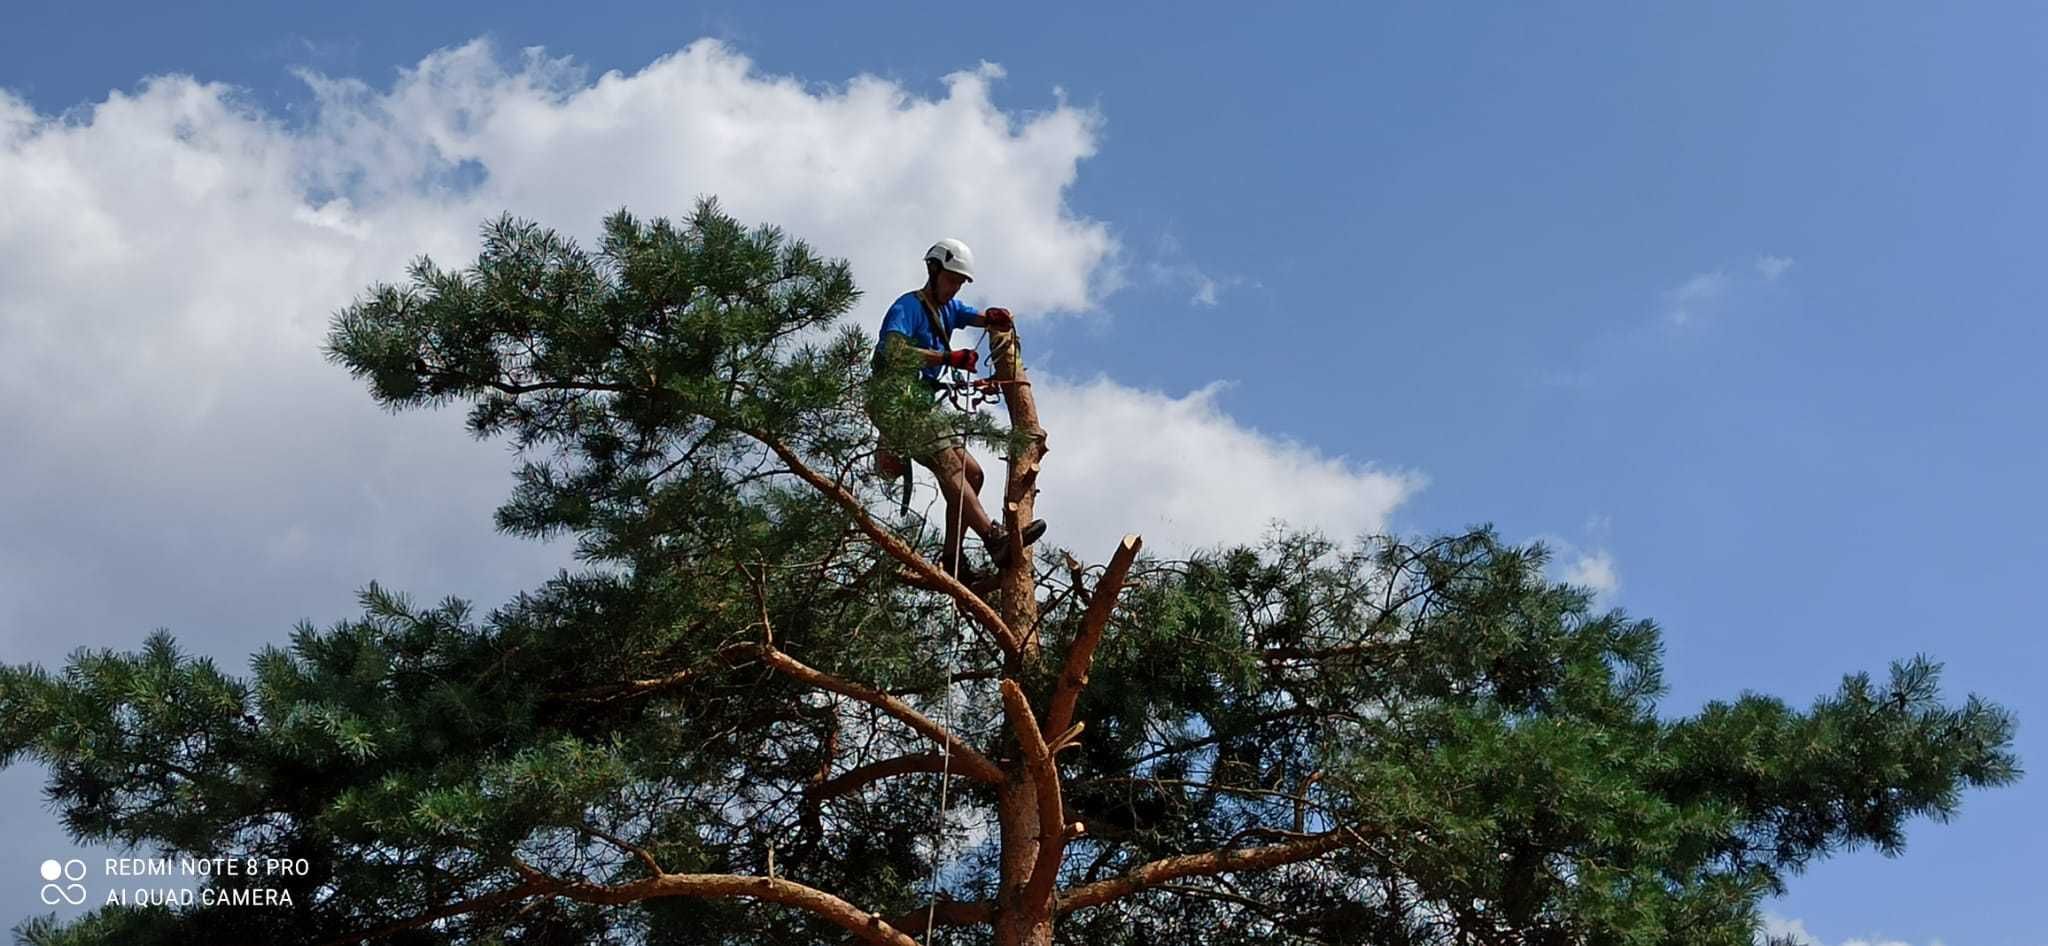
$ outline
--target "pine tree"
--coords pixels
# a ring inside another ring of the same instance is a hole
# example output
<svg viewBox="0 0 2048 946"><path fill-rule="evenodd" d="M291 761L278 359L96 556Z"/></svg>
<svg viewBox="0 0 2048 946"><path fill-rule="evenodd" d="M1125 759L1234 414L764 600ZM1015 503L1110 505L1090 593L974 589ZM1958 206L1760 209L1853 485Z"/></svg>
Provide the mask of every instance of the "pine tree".
<svg viewBox="0 0 2048 946"><path fill-rule="evenodd" d="M936 531L894 520L888 487L871 476L870 408L913 437L942 437L956 421L892 387L868 388L871 335L833 326L859 300L847 268L770 228L744 228L707 200L682 224L612 215L594 253L527 221L489 223L476 264L455 272L419 259L404 286L375 286L334 321L329 354L393 409L463 403L476 436L509 438L525 459L497 525L516 536L573 536L581 565L483 616L459 599L426 606L372 584L359 616L256 654L249 678L230 677L159 632L138 653L78 652L60 674L29 665L0 672L0 761L39 760L75 837L191 856L305 858L311 874L285 880L292 907L105 907L68 926L37 918L15 928L22 943L800 944L818 942L1051 944L1740 944L1755 941L1758 903L1815 858L1863 844L1896 854L1911 819L1955 812L1962 790L2016 779L2010 717L1977 697L1945 705L1929 660L1901 662L1881 684L1859 674L1803 711L1753 693L1682 718L1660 714L1659 630L1544 578L1544 549L1505 545L1486 528L1415 543L1380 537L1342 545L1305 532L1173 563L1150 560L1130 537L1099 567L1049 552L1017 557L985 600L935 567ZM1014 334L996 341L1010 423L974 422L969 433L1008 457L1003 516L1027 521L1046 445Z"/></svg>

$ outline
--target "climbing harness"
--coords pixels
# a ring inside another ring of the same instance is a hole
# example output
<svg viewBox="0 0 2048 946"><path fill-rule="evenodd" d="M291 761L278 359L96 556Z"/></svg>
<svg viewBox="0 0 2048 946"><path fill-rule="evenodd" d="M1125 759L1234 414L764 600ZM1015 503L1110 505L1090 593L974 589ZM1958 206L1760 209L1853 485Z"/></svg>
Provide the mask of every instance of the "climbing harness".
<svg viewBox="0 0 2048 946"><path fill-rule="evenodd" d="M1001 382L993 378L969 376L963 369L950 368L944 370L951 375L935 383L937 394L955 410L963 414L977 413L982 406L996 402L1001 398L1000 388Z"/></svg>

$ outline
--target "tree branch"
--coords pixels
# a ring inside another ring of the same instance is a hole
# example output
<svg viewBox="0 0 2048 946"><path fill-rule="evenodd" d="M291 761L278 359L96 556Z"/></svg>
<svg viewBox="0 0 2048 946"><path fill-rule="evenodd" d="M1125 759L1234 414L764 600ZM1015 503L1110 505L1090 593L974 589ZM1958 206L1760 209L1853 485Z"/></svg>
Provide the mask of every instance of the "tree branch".
<svg viewBox="0 0 2048 946"><path fill-rule="evenodd" d="M415 357L414 372L430 377L452 378L476 387L486 387L514 397L540 391L563 391L623 394L633 389L625 385L597 381L579 380L520 383L481 377L442 365L431 364L423 357Z"/></svg>
<svg viewBox="0 0 2048 946"><path fill-rule="evenodd" d="M705 898L743 898L775 903L807 911L852 933L862 941L883 946L918 946L916 941L876 914L869 913L827 892L780 878L723 874L666 874L629 883L609 886L579 882L559 882L552 894L583 902L605 904L623 904L661 897L678 896Z"/></svg>
<svg viewBox="0 0 2048 946"><path fill-rule="evenodd" d="M1291 938L1311 943L1328 944L1326 940L1288 929L1283 915L1271 904L1234 892L1193 885L1165 884L1154 889L1179 895L1197 897L1242 907L1258 915Z"/></svg>
<svg viewBox="0 0 2048 946"><path fill-rule="evenodd" d="M747 433L768 447L798 476L837 503L853 517L858 527L887 554L902 564L922 581L924 587L938 588L955 599L966 613L991 632L1005 653L1015 654L1019 646L1015 635L1000 615L984 600L953 577L919 554L900 538L875 522L856 497L839 484L827 479L803 461L790 447L763 431L748 429Z"/></svg>
<svg viewBox="0 0 2048 946"><path fill-rule="evenodd" d="M438 920L486 909L552 891L554 884L545 879L531 879L504 890L451 903L408 919L397 921L359 933L325 941L319 946L346 946L386 937L432 923Z"/></svg>
<svg viewBox="0 0 2048 946"><path fill-rule="evenodd" d="M981 925L994 922L995 906L992 901L960 901L949 899L939 899L927 906L916 908L885 920L888 925L908 935L917 936L926 934L936 927Z"/></svg>
<svg viewBox="0 0 2048 946"><path fill-rule="evenodd" d="M1016 731L1036 787L1039 832L1037 857L1024 893L1025 904L1042 904L1051 897L1065 845L1065 824L1059 777L1054 760L1021 687L1013 679L1004 679L1000 685L1003 700L1012 728Z"/></svg>
<svg viewBox="0 0 2048 946"><path fill-rule="evenodd" d="M753 645L760 659L777 672L813 686L850 697L883 710L943 747L956 758L955 764L962 774L983 782L998 783L1003 780L1000 768L970 745L900 700L878 690L823 673L796 660L785 653L765 645Z"/></svg>
<svg viewBox="0 0 2048 946"><path fill-rule="evenodd" d="M644 848L627 841L611 833L604 831L586 823L582 826L584 830L635 856L648 870L652 876L662 876L664 872L650 852Z"/></svg>
<svg viewBox="0 0 2048 946"><path fill-rule="evenodd" d="M1240 871L1263 870L1312 859L1345 846L1345 832L1333 831L1297 840L1260 847L1216 850L1198 854L1174 856L1151 862L1118 877L1069 889L1060 896L1056 911L1062 914L1108 903L1145 889L1162 885L1184 877L1207 876Z"/></svg>
<svg viewBox="0 0 2048 946"><path fill-rule="evenodd" d="M636 697L674 689L693 683L716 668L699 665L656 677L629 680L546 694L544 701L553 704L577 702L608 702ZM715 658L727 664L755 654L759 646L749 643L728 645L716 652Z"/></svg>
<svg viewBox="0 0 2048 946"><path fill-rule="evenodd" d="M1057 738L1070 724L1081 691L1086 686L1093 657L1142 542L1138 535L1125 535L1092 595L1084 615L1082 625L1069 652L1052 698L1043 732L1046 739Z"/></svg>
<svg viewBox="0 0 2048 946"><path fill-rule="evenodd" d="M1272 723L1290 719L1323 715L1342 715L1310 706L1295 706L1262 714L1251 721L1244 731L1212 732L1208 735L1165 745L1134 760L1134 765L1141 765L1152 760L1182 752L1190 751L1243 736L1249 732Z"/></svg>
<svg viewBox="0 0 2048 946"><path fill-rule="evenodd" d="M964 777L986 782L978 773L963 771L963 766L948 767L944 756L937 752L891 758L859 766L840 775L821 781L810 789L808 803L818 804L858 790L874 782L901 775L917 773L938 773L950 770Z"/></svg>

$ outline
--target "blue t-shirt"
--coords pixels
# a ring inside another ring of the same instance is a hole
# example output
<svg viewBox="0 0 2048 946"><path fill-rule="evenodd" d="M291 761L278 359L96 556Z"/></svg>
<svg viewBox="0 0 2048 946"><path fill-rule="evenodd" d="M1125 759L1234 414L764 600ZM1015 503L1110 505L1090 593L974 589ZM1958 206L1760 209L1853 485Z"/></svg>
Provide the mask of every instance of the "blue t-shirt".
<svg viewBox="0 0 2048 946"><path fill-rule="evenodd" d="M950 349L949 340L952 332L966 325L967 320L980 315L980 310L961 301L957 296L940 309L940 315L944 319L946 338L942 339L934 330L931 319L917 291L910 291L898 297L889 309L882 322L874 359L877 366L881 364L888 336L892 332L904 335L913 348L944 352ZM921 375L926 378L937 380L942 366L933 365L922 368Z"/></svg>

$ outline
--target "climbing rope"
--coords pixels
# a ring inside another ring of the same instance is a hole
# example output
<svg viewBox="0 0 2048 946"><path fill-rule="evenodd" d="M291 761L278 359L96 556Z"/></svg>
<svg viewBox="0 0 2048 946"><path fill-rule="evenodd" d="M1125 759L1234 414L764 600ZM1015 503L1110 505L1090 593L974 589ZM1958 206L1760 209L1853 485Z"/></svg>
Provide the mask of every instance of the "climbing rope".
<svg viewBox="0 0 2048 946"><path fill-rule="evenodd" d="M999 384L992 379L975 379L954 368L940 384L941 395L959 412L959 435L964 442L968 417L1001 396ZM939 876L944 855L950 778L951 742L942 743L942 769L924 945L930 946L938 940L935 914L939 891ZM952 731L952 691L959 644L964 632L964 610L957 598L954 602L954 633L948 643L944 669L941 726L947 733ZM964 551L964 497L954 504L951 534L960 540L950 551L949 573L958 576ZM962 489L968 488L964 468L960 472ZM975 347L988 339L988 331L984 329Z"/></svg>

